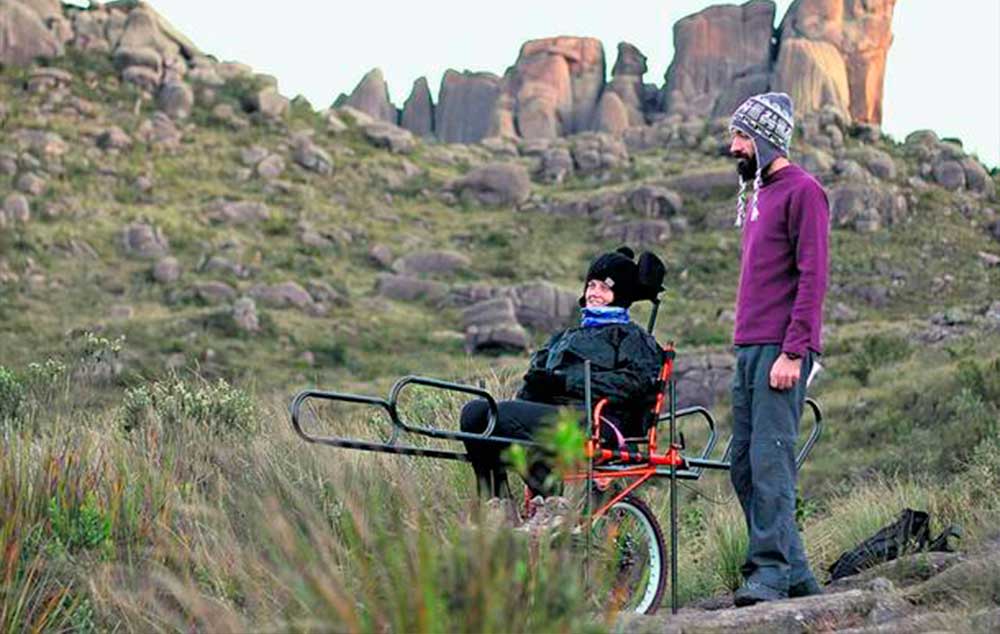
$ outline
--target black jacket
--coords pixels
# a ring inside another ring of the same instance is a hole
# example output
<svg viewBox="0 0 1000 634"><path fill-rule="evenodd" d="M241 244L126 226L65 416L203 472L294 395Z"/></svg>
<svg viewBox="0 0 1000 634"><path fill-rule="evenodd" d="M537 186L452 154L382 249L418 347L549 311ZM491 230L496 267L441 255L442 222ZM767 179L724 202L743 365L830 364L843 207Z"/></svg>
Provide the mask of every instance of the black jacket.
<svg viewBox="0 0 1000 634"><path fill-rule="evenodd" d="M555 334L545 346L532 355L530 368L546 369L565 376L565 390L561 393L538 394L525 383L516 396L520 399L551 404L578 404L584 399L584 361L590 359L592 393L595 403L602 398L609 398L608 412L620 420L641 422L644 428L646 415L655 400L659 374L664 360L662 350L652 336L639 326L631 322L626 324L614 324L592 327L574 327Z"/></svg>

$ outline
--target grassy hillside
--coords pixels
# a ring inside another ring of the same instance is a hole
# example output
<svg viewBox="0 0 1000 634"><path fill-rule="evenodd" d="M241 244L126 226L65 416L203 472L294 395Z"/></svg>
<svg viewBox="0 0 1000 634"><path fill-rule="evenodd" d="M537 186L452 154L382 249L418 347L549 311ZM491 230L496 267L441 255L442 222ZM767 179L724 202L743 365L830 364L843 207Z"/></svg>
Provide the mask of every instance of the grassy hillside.
<svg viewBox="0 0 1000 634"><path fill-rule="evenodd" d="M506 159L534 168L536 159L525 153L512 158L485 146L418 145L405 155L374 147L358 124L333 133L324 114L299 101L278 121L239 111L250 80L231 80L176 127L180 141L144 140L156 106L135 89L120 83L104 57L72 53L57 63L75 78L63 95L25 92L29 69L0 70L1 150L15 168L0 180L0 201L11 197L25 173L43 179L43 191L26 195L31 216L0 227L0 554L0 629L5 631L346 630L601 630L615 618L585 600L576 551L563 544L543 549L508 531L483 530L465 466L308 447L290 433L286 411L291 393L308 386L380 393L407 372L486 383L511 395L527 354L466 355L458 304L392 300L378 294L374 245L387 247L394 259L420 250L447 249L468 256L469 265L433 279L453 287L474 283L503 287L542 278L574 292L592 255L616 246L599 218L551 213L552 201L592 198L730 164L717 153L725 131L706 122L694 142L631 151L629 161L593 175L572 174L560 185L533 182L530 202L519 209L449 201L441 194L449 182L486 162ZM890 226L866 233L839 226L834 230L825 368L812 393L824 404L828 429L802 477L801 520L817 570L907 506L931 509L939 523L962 522L971 546L989 537L998 512L1000 385L1000 268L978 254L1000 252L986 228L995 219L988 196L938 187L921 169L917 148L883 138L871 144L848 134L840 158L876 148L890 156L897 174L873 182L907 199L907 212ZM656 335L676 342L681 357L727 348L739 260L731 194L707 188L684 196L685 228L653 247L669 264L669 281ZM724 477L714 475L683 496L682 596L688 601L724 591L735 583L743 528ZM261 330L250 334L233 326L232 302L255 284L323 282L336 296L318 310L257 304ZM154 280L155 257L136 257L123 247L123 229L132 222L160 228L182 270L177 281ZM428 420L454 425L461 402L420 393L407 406ZM331 158L329 175L296 164L295 141L304 131ZM218 220L220 200L264 203L269 217L240 223ZM262 178L244 155L256 146L281 158L285 168L275 179ZM362 413L324 416L322 424L378 434ZM102 150L102 135L115 125L132 139L126 149ZM198 288L207 282L226 282L237 294L217 302ZM853 182L847 169L830 172L828 188ZM243 125L218 117L218 104L232 105ZM665 519L667 496L655 489L650 500ZM627 222L642 214L625 205L611 211ZM966 606L989 605L995 598L973 595ZM714 410L727 427L725 399ZM33 130L59 135L40 144ZM802 156L815 151L803 138Z"/></svg>

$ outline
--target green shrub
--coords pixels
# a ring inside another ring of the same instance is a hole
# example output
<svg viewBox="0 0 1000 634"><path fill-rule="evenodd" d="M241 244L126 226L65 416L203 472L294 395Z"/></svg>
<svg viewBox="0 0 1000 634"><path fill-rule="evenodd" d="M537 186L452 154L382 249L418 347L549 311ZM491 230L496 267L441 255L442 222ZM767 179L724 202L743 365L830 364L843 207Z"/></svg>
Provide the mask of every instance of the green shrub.
<svg viewBox="0 0 1000 634"><path fill-rule="evenodd" d="M52 533L59 546L69 551L84 549L88 550L103 547L110 543L112 524L111 514L102 508L95 494L91 491L86 494L82 504L76 505L62 501L57 497L51 498L47 509L48 519Z"/></svg>
<svg viewBox="0 0 1000 634"><path fill-rule="evenodd" d="M25 396L25 389L21 380L10 370L4 366L0 366L0 423L16 420L21 411Z"/></svg>
<svg viewBox="0 0 1000 634"><path fill-rule="evenodd" d="M192 385L175 376L166 380L126 389L118 418L126 432L141 427L151 421L157 421L167 429L175 428L186 421L216 432L236 431L245 432L256 431L258 422L253 401L244 391L232 386L223 379L218 379L215 383L203 382Z"/></svg>
<svg viewBox="0 0 1000 634"><path fill-rule="evenodd" d="M849 358L848 373L866 387L872 372L891 363L897 362L909 357L911 350L909 342L901 336L876 334L865 337Z"/></svg>
<svg viewBox="0 0 1000 634"><path fill-rule="evenodd" d="M979 363L973 360L967 360L960 362L958 370L958 377L960 385L964 388L969 390L984 401L995 406L1000 406L1000 357L989 362Z"/></svg>

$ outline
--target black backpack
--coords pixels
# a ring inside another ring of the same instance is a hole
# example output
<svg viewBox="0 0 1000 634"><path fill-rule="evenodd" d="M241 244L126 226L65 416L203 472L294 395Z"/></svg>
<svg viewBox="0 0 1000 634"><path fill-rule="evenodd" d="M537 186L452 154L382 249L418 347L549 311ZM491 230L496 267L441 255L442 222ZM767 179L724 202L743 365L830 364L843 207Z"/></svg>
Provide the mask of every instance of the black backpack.
<svg viewBox="0 0 1000 634"><path fill-rule="evenodd" d="M831 581L856 574L881 563L893 560L907 553L921 551L953 552L948 540L951 537L960 538L960 531L956 526L950 526L934 539L930 539L930 518L928 513L907 508L892 525L886 526L857 546L841 555L828 570L831 576Z"/></svg>

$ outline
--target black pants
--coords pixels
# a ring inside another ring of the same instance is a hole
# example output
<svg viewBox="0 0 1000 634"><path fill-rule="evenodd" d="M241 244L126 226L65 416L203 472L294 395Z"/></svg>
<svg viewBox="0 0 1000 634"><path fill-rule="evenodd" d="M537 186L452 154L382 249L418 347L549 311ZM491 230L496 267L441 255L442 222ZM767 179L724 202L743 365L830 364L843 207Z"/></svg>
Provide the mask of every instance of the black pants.
<svg viewBox="0 0 1000 634"><path fill-rule="evenodd" d="M507 400L498 403L498 419L491 435L497 437L531 440L543 426L555 423L560 408L552 405L521 400ZM502 459L502 454L510 444L470 440L465 442L481 495L506 496L509 492L505 466ZM534 495L553 495L559 487L546 486L551 471L543 456L537 452L529 452L530 462L526 482ZM486 400L478 399L465 404L461 413L460 426L462 431L470 433L482 433L488 424L489 410ZM609 426L602 425L602 445L610 447L617 447L617 437ZM608 417L627 436L628 430L614 417ZM579 407L581 424L586 426L586 418Z"/></svg>

